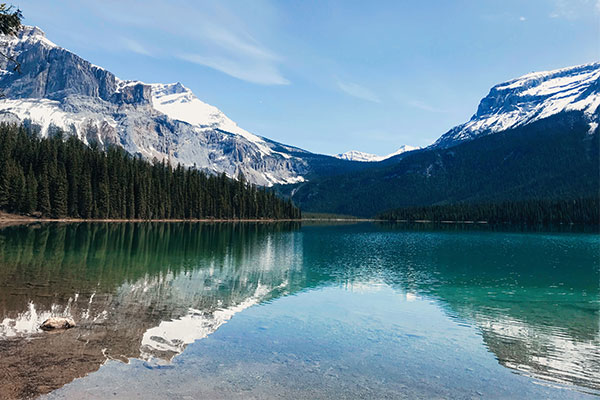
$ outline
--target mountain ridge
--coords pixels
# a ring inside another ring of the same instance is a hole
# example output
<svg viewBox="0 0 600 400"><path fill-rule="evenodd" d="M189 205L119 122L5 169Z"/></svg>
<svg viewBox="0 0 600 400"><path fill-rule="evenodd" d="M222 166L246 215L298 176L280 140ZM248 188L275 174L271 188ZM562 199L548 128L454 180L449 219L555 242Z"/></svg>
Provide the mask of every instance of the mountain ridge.
<svg viewBox="0 0 600 400"><path fill-rule="evenodd" d="M384 156L381 156L356 150L351 150L347 152L334 155L334 157L350 161L371 162L377 162L382 161L401 154L411 151L419 149L419 147L415 147L406 145L402 145L399 149L394 152Z"/></svg>
<svg viewBox="0 0 600 400"><path fill-rule="evenodd" d="M500 132L537 121L562 112L571 111L582 111L590 126L590 133L598 126L598 112L600 105L600 62L591 63L548 71L530 73L493 86L488 94L479 103L477 110L470 120L451 129L439 138L431 147L450 147L466 140L470 140L478 136Z"/></svg>
<svg viewBox="0 0 600 400"><path fill-rule="evenodd" d="M199 100L191 91L180 84L149 84L139 81L123 81L104 68L95 65L48 40L42 30L36 27L24 27L16 37L3 37L7 54L21 64L21 72L13 71L9 61L4 59L0 61L0 87L4 90L5 98L0 100L0 121L16 122L29 120L38 125L42 136L59 129L76 136L86 143L96 142L102 145L119 145L130 153L147 159L168 160L174 164L180 163L186 166L194 166L212 173L225 173L232 178L243 172L248 181L260 185L287 184L303 181L312 168L297 154L308 153L300 149L294 149L295 156L288 154L288 146L267 140L242 129L218 109Z"/></svg>

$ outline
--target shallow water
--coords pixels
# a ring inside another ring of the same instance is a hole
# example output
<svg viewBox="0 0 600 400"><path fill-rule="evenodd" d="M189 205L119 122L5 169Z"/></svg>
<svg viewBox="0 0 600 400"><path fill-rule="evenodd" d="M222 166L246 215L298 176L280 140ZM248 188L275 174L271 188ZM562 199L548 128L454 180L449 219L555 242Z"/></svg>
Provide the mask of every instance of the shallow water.
<svg viewBox="0 0 600 400"><path fill-rule="evenodd" d="M584 233L502 232L478 228L437 228L365 224L310 226L295 224L72 224L0 229L0 383L0 398L16 398L50 392L49 398L436 398L577 398L600 395L600 235ZM79 323L75 329L53 334L38 332L38 324L51 315L71 316Z"/></svg>

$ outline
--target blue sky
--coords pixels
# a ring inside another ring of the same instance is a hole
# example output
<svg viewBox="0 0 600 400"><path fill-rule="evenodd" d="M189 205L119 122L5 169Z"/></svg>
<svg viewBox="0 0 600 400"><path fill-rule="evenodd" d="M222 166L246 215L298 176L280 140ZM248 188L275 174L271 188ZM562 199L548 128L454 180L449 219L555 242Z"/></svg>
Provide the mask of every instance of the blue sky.
<svg viewBox="0 0 600 400"><path fill-rule="evenodd" d="M478 103L494 84L534 71L553 69L600 60L600 0L548 0L364 1L338 0L278 1L264 0L216 1L148 0L142 1L26 0L13 3L23 10L26 24L40 26L52 41L109 70L122 79L135 79L147 82L180 82L193 90L200 99L218 107L243 128L259 135L316 152L332 154L353 149L379 154L390 153L402 145L426 146L452 127L467 120L475 111Z"/></svg>

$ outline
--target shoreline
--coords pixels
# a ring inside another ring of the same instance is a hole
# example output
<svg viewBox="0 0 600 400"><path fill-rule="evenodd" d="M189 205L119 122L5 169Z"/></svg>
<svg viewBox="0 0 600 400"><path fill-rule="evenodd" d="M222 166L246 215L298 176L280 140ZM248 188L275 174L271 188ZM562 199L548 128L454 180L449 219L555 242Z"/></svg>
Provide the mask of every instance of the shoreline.
<svg viewBox="0 0 600 400"><path fill-rule="evenodd" d="M70 218L59 218L55 219L49 218L36 218L25 217L21 218L0 218L0 226L5 225L39 223L112 223L133 223L156 222L166 223L167 222L177 222L175 223L188 222L198 223L201 222L270 222L301 222L301 219L92 219Z"/></svg>

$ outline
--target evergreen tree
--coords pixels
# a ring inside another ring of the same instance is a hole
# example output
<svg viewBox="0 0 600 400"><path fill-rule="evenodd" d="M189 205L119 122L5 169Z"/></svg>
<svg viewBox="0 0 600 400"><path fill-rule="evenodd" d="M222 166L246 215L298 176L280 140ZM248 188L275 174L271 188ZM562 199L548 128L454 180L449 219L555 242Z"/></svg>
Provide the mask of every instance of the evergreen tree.
<svg viewBox="0 0 600 400"><path fill-rule="evenodd" d="M0 165L4 166L0 171L0 208L8 211L30 213L36 211L47 217L118 218L175 218L190 219L213 218L291 218L299 216L299 210L288 200L278 199L272 190L260 189L248 184L241 173L236 181L224 175L209 175L195 168L185 168L180 165L173 169L168 163L155 161L151 163L129 155L119 148L100 149L97 145L87 146L74 137L66 139L58 130L47 138L39 138L34 128L0 123Z"/></svg>
<svg viewBox="0 0 600 400"><path fill-rule="evenodd" d="M49 185L49 181L47 167L44 165L41 172L39 176L38 185L38 209L43 216L50 216L51 214L50 194Z"/></svg>
<svg viewBox="0 0 600 400"><path fill-rule="evenodd" d="M56 174L52 183L51 201L53 218L61 218L67 216L68 208L67 201L68 203L68 184L66 172L64 165L60 164L57 169Z"/></svg>
<svg viewBox="0 0 600 400"><path fill-rule="evenodd" d="M8 209L13 212L21 211L23 201L25 197L25 177L21 166L14 163L10 163L8 171L8 184L9 188L8 199Z"/></svg>
<svg viewBox="0 0 600 400"><path fill-rule="evenodd" d="M38 183L33 171L33 168L30 166L26 179L25 197L23 203L23 207L22 211L29 214L33 212L37 209L38 197L38 190L37 192Z"/></svg>

